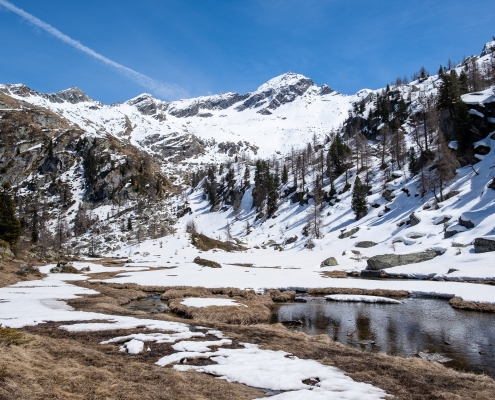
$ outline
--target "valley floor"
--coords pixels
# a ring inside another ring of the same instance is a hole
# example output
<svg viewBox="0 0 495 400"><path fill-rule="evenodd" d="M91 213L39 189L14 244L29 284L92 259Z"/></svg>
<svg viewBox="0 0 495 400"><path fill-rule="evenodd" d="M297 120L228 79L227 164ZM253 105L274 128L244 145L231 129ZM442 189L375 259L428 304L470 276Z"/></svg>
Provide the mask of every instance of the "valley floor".
<svg viewBox="0 0 495 400"><path fill-rule="evenodd" d="M125 309L120 306L133 299L146 296L145 290L160 290L161 281L156 277L147 281L146 287L133 284L113 285L107 278L116 274L133 274L133 280L156 273L174 275L178 269L154 269L136 257L132 267L114 266L118 262L109 260L75 262L76 269L89 267L90 271L80 274L53 274L49 272L54 265L41 266L40 272L47 275L41 279L20 282L0 288L0 311L2 359L0 363L0 398L10 399L37 398L90 398L231 399L251 399L268 397L276 399L362 399L385 398L387 394L403 399L476 397L490 399L495 391L495 382L487 376L462 373L415 358L403 358L362 352L332 341L326 335L312 336L291 332L279 325L263 325L245 326L220 324L205 320L184 320L168 314L153 314ZM290 275L291 270L268 268L250 269L255 272L290 274L286 282L296 283L302 276ZM31 342L9 338L13 333L4 327L19 328ZM331 280L314 273L323 286L333 286L334 282L360 282L356 280ZM205 275L218 271L236 274L224 267L219 269L202 268ZM244 287L271 277L262 275L257 279L238 285ZM442 282L430 282L437 285L464 286L469 284ZM202 285L206 286L219 276L204 277ZM231 266L243 272L244 267ZM491 286L475 285L480 288Z"/></svg>

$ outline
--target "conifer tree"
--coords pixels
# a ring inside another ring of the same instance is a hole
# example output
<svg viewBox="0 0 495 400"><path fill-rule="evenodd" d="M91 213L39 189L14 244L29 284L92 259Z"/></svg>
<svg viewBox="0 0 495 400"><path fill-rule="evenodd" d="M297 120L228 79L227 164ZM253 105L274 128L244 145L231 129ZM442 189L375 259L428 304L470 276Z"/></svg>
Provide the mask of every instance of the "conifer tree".
<svg viewBox="0 0 495 400"><path fill-rule="evenodd" d="M287 184L289 178L288 175L288 170L286 165L283 166L282 179L282 184Z"/></svg>
<svg viewBox="0 0 495 400"><path fill-rule="evenodd" d="M355 180L352 196L351 208L355 212L356 220L363 218L368 213L368 209L366 197L366 187L362 183L358 175Z"/></svg>
<svg viewBox="0 0 495 400"><path fill-rule="evenodd" d="M243 183L244 187L248 188L251 184L250 177L250 169L248 165L246 163L243 179Z"/></svg>
<svg viewBox="0 0 495 400"><path fill-rule="evenodd" d="M351 153L351 149L344 143L340 135L341 134L337 134L329 150L330 154L330 158L334 168L334 172L338 175L342 174L346 169L346 162Z"/></svg>
<svg viewBox="0 0 495 400"><path fill-rule="evenodd" d="M0 239L6 241L13 247L19 239L21 232L21 225L19 219L15 215L15 203L13 198L10 183L4 182L0 190Z"/></svg>
<svg viewBox="0 0 495 400"><path fill-rule="evenodd" d="M132 222L131 218L129 217L128 216L127 225L127 230L130 231L133 229Z"/></svg>

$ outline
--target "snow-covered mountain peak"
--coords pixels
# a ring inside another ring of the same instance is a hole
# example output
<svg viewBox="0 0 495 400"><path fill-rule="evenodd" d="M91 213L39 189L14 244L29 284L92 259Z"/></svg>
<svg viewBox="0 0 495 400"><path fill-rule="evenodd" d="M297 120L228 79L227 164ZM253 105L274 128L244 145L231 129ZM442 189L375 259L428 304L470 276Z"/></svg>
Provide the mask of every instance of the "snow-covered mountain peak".
<svg viewBox="0 0 495 400"><path fill-rule="evenodd" d="M7 84L5 85L0 85L0 91L10 95L12 95L24 98L33 97L47 100L52 103L65 103L76 104L84 102L95 102L77 87L73 87L54 93L47 94L38 92L23 84Z"/></svg>
<svg viewBox="0 0 495 400"><path fill-rule="evenodd" d="M491 54L494 50L495 52L495 40L488 42L484 45L481 55L481 57Z"/></svg>
<svg viewBox="0 0 495 400"><path fill-rule="evenodd" d="M286 73L278 76L271 79L265 83L258 87L258 88L254 93L264 92L272 90L277 91L281 89L300 84L301 81L305 81L303 82L306 83L314 84L312 80L303 75L290 72Z"/></svg>

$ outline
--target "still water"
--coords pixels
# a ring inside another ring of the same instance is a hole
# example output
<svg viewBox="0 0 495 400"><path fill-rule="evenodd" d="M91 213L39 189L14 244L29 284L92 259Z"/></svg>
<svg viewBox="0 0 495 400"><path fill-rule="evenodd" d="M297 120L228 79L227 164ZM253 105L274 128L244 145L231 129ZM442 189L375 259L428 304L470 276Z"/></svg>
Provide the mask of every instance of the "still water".
<svg viewBox="0 0 495 400"><path fill-rule="evenodd" d="M384 353L406 357L414 357L420 352L436 353L453 360L443 365L453 368L487 374L495 378L495 314L456 310L444 300L425 298L410 298L402 300L403 304L377 304L328 301L321 297L306 297L308 303L284 303L276 306L271 323L287 321L301 321L302 325L287 325L291 328L311 335L326 334L332 339L367 351Z"/></svg>

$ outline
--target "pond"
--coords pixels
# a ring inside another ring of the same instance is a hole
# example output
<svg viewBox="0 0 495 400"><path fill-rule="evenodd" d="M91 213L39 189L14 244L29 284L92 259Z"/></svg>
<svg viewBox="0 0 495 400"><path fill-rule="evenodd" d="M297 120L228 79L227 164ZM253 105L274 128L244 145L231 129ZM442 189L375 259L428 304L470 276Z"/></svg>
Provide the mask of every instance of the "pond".
<svg viewBox="0 0 495 400"><path fill-rule="evenodd" d="M401 300L403 304L378 304L328 301L323 297L306 296L307 303L292 302L288 303L277 303L273 312L271 323L291 321L300 321L300 324L285 324L290 329L304 332L309 335L326 334L333 340L367 351L405 357L416 357L419 352L438 354L453 360L443 365L452 368L486 374L495 378L495 314L453 309L446 300L430 298L413 297ZM124 306L129 309L157 313L168 312L167 302L160 299L160 293L154 293L148 297L132 301Z"/></svg>
<svg viewBox="0 0 495 400"><path fill-rule="evenodd" d="M367 351L409 357L417 356L418 352L436 353L453 360L443 365L453 368L487 374L495 378L495 314L458 310L451 307L447 301L438 299L413 297L402 300L402 304L381 304L338 302L326 300L322 297L308 297L306 303L289 303L277 304L272 317L272 323L288 321L301 321L300 325L286 325L291 329L301 331L311 335L326 334L334 340Z"/></svg>
<svg viewBox="0 0 495 400"><path fill-rule="evenodd" d="M135 300L133 300L129 303L125 304L124 307L131 310L136 310L145 311L149 313L159 313L166 312L168 308L167 303L161 300L160 293L154 293L148 297Z"/></svg>

